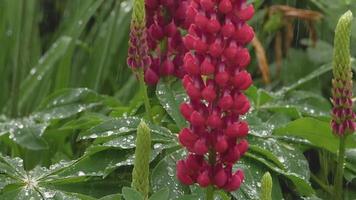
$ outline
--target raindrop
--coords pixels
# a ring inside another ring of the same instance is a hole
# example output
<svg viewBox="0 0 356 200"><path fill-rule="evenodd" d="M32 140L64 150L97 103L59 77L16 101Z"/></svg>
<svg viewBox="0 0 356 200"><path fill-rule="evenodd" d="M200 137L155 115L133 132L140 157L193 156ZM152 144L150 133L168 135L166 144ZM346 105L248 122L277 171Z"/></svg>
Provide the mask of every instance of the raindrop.
<svg viewBox="0 0 356 200"><path fill-rule="evenodd" d="M36 68L32 68L30 71L30 75L34 75L36 72Z"/></svg>
<svg viewBox="0 0 356 200"><path fill-rule="evenodd" d="M83 171L79 171L78 174L78 176L85 176L85 173Z"/></svg>

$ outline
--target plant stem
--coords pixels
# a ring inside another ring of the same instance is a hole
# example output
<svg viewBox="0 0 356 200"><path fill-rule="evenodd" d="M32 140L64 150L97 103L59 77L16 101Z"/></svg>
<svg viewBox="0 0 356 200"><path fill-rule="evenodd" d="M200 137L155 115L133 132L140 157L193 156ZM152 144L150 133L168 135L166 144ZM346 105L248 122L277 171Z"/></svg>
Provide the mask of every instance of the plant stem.
<svg viewBox="0 0 356 200"><path fill-rule="evenodd" d="M214 198L214 187L211 185L207 188L206 193L206 200L213 200ZM210 165L213 165L211 166L215 165L216 156L216 152L214 150L210 150L209 153L209 161Z"/></svg>
<svg viewBox="0 0 356 200"><path fill-rule="evenodd" d="M147 115L149 120L153 123L154 123L153 118L151 111L151 108L147 91L147 87L145 82L144 79L144 73L143 69L139 69L137 74L139 79L140 88L143 95L144 101L146 112Z"/></svg>
<svg viewBox="0 0 356 200"><path fill-rule="evenodd" d="M344 171L345 153L345 148L346 136L342 136L340 139L339 150L338 158L337 169L335 178L334 182L335 181L334 187L335 199L340 200L344 199L343 198L343 181Z"/></svg>
<svg viewBox="0 0 356 200"><path fill-rule="evenodd" d="M214 190L213 186L209 186L207 189L206 196L206 200L213 200L214 198Z"/></svg>
<svg viewBox="0 0 356 200"><path fill-rule="evenodd" d="M23 3L25 3L21 0L18 4L18 11L20 15L18 17L16 23L17 27L16 28L16 38L14 55L13 60L13 65L11 91L11 110L10 112L12 117L17 117L19 113L18 112L19 91L21 74L21 70L19 66L19 62L21 51L21 27L23 15Z"/></svg>
<svg viewBox="0 0 356 200"><path fill-rule="evenodd" d="M332 193L332 188L327 185L322 181L315 175L312 173L311 172L311 177L324 191L331 195L333 192Z"/></svg>

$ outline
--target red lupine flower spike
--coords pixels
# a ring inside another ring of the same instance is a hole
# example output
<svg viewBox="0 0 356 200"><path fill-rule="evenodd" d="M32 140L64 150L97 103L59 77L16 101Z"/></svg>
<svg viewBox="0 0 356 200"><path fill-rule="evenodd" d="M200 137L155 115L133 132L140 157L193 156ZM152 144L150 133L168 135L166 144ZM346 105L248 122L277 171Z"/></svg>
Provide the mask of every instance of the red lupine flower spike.
<svg viewBox="0 0 356 200"><path fill-rule="evenodd" d="M246 1L230 0L190 0L187 4L186 18L185 23L189 25L186 36L182 40L187 50L183 60L183 68L187 72L182 81L190 101L181 105L180 109L183 116L190 124L190 129L183 129L179 135L180 142L189 152L189 157L178 162L177 169L187 174L177 174L182 183L192 184L192 181L202 187L212 186L227 191L233 191L239 188L245 178L241 170L233 171L232 167L248 149L248 143L246 139L249 129L247 122L241 120L240 116L246 114L250 108L250 103L248 99L243 93L252 83L252 77L245 69L250 62L251 58L247 48L243 47L254 38L253 29L245 23L254 13L253 7L246 4ZM194 164L194 172L184 170L182 162ZM199 156L199 162L191 155ZM340 115L337 110L334 115ZM338 100L335 104L342 102Z"/></svg>

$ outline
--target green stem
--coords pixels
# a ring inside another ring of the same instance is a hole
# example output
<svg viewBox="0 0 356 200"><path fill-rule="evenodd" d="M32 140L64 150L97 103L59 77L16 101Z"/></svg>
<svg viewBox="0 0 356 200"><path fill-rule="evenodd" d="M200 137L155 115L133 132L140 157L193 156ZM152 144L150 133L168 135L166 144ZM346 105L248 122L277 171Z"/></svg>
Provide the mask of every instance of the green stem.
<svg viewBox="0 0 356 200"><path fill-rule="evenodd" d="M214 190L213 186L209 186L207 189L206 196L206 200L213 200L214 198Z"/></svg>
<svg viewBox="0 0 356 200"><path fill-rule="evenodd" d="M211 185L207 188L206 193L206 200L213 200L214 198L214 187ZM216 157L216 152L214 150L210 150L209 153L209 161L210 165L213 165L211 166L215 165Z"/></svg>
<svg viewBox="0 0 356 200"><path fill-rule="evenodd" d="M20 76L21 70L20 72L19 61L21 49L21 28L23 13L23 1L21 0L18 4L18 10L20 14L17 19L16 23L17 25L15 50L13 60L14 66L13 64L11 91L11 116L13 117L17 117L18 115L18 104L19 98Z"/></svg>
<svg viewBox="0 0 356 200"><path fill-rule="evenodd" d="M343 181L344 171L345 153L345 148L346 136L344 136L340 138L339 151L338 159L337 168L335 179L334 191L335 195L335 199L340 200L344 199L343 198Z"/></svg>
<svg viewBox="0 0 356 200"><path fill-rule="evenodd" d="M315 175L312 173L311 172L311 177L324 191L331 195L333 193L332 190L329 189L333 189L327 185L322 181Z"/></svg>
<svg viewBox="0 0 356 200"><path fill-rule="evenodd" d="M139 79L140 87L141 91L143 95L144 101L146 112L147 115L149 120L153 123L154 123L153 118L151 111L151 108L147 91L147 87L145 82L144 79L144 73L143 69L139 69L137 74Z"/></svg>

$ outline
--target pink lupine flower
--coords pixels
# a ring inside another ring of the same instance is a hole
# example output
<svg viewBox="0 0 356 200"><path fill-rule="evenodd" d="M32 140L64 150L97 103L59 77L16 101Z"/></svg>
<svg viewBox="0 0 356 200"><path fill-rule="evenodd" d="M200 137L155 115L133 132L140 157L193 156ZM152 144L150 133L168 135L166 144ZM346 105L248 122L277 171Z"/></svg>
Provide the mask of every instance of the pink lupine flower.
<svg viewBox="0 0 356 200"><path fill-rule="evenodd" d="M188 32L182 40L187 51L183 57L182 66L186 74L182 79L183 85L191 101L182 104L180 110L185 119L190 123L189 127L182 130L179 134L179 140L182 146L186 147L189 152L188 158L179 161L177 165L177 177L183 184L190 185L196 183L203 187L211 186L228 191L233 191L239 188L245 177L241 170L233 171L233 166L246 152L249 146L246 137L249 131L248 123L242 120L241 116L247 113L250 107L249 99L242 93L252 84L252 77L245 69L251 60L248 50L244 46L250 42L254 36L253 29L246 23L254 14L253 6L247 4L245 0L192 0L184 2L186 21L181 21ZM192 168L187 167L188 163L193 163Z"/></svg>

